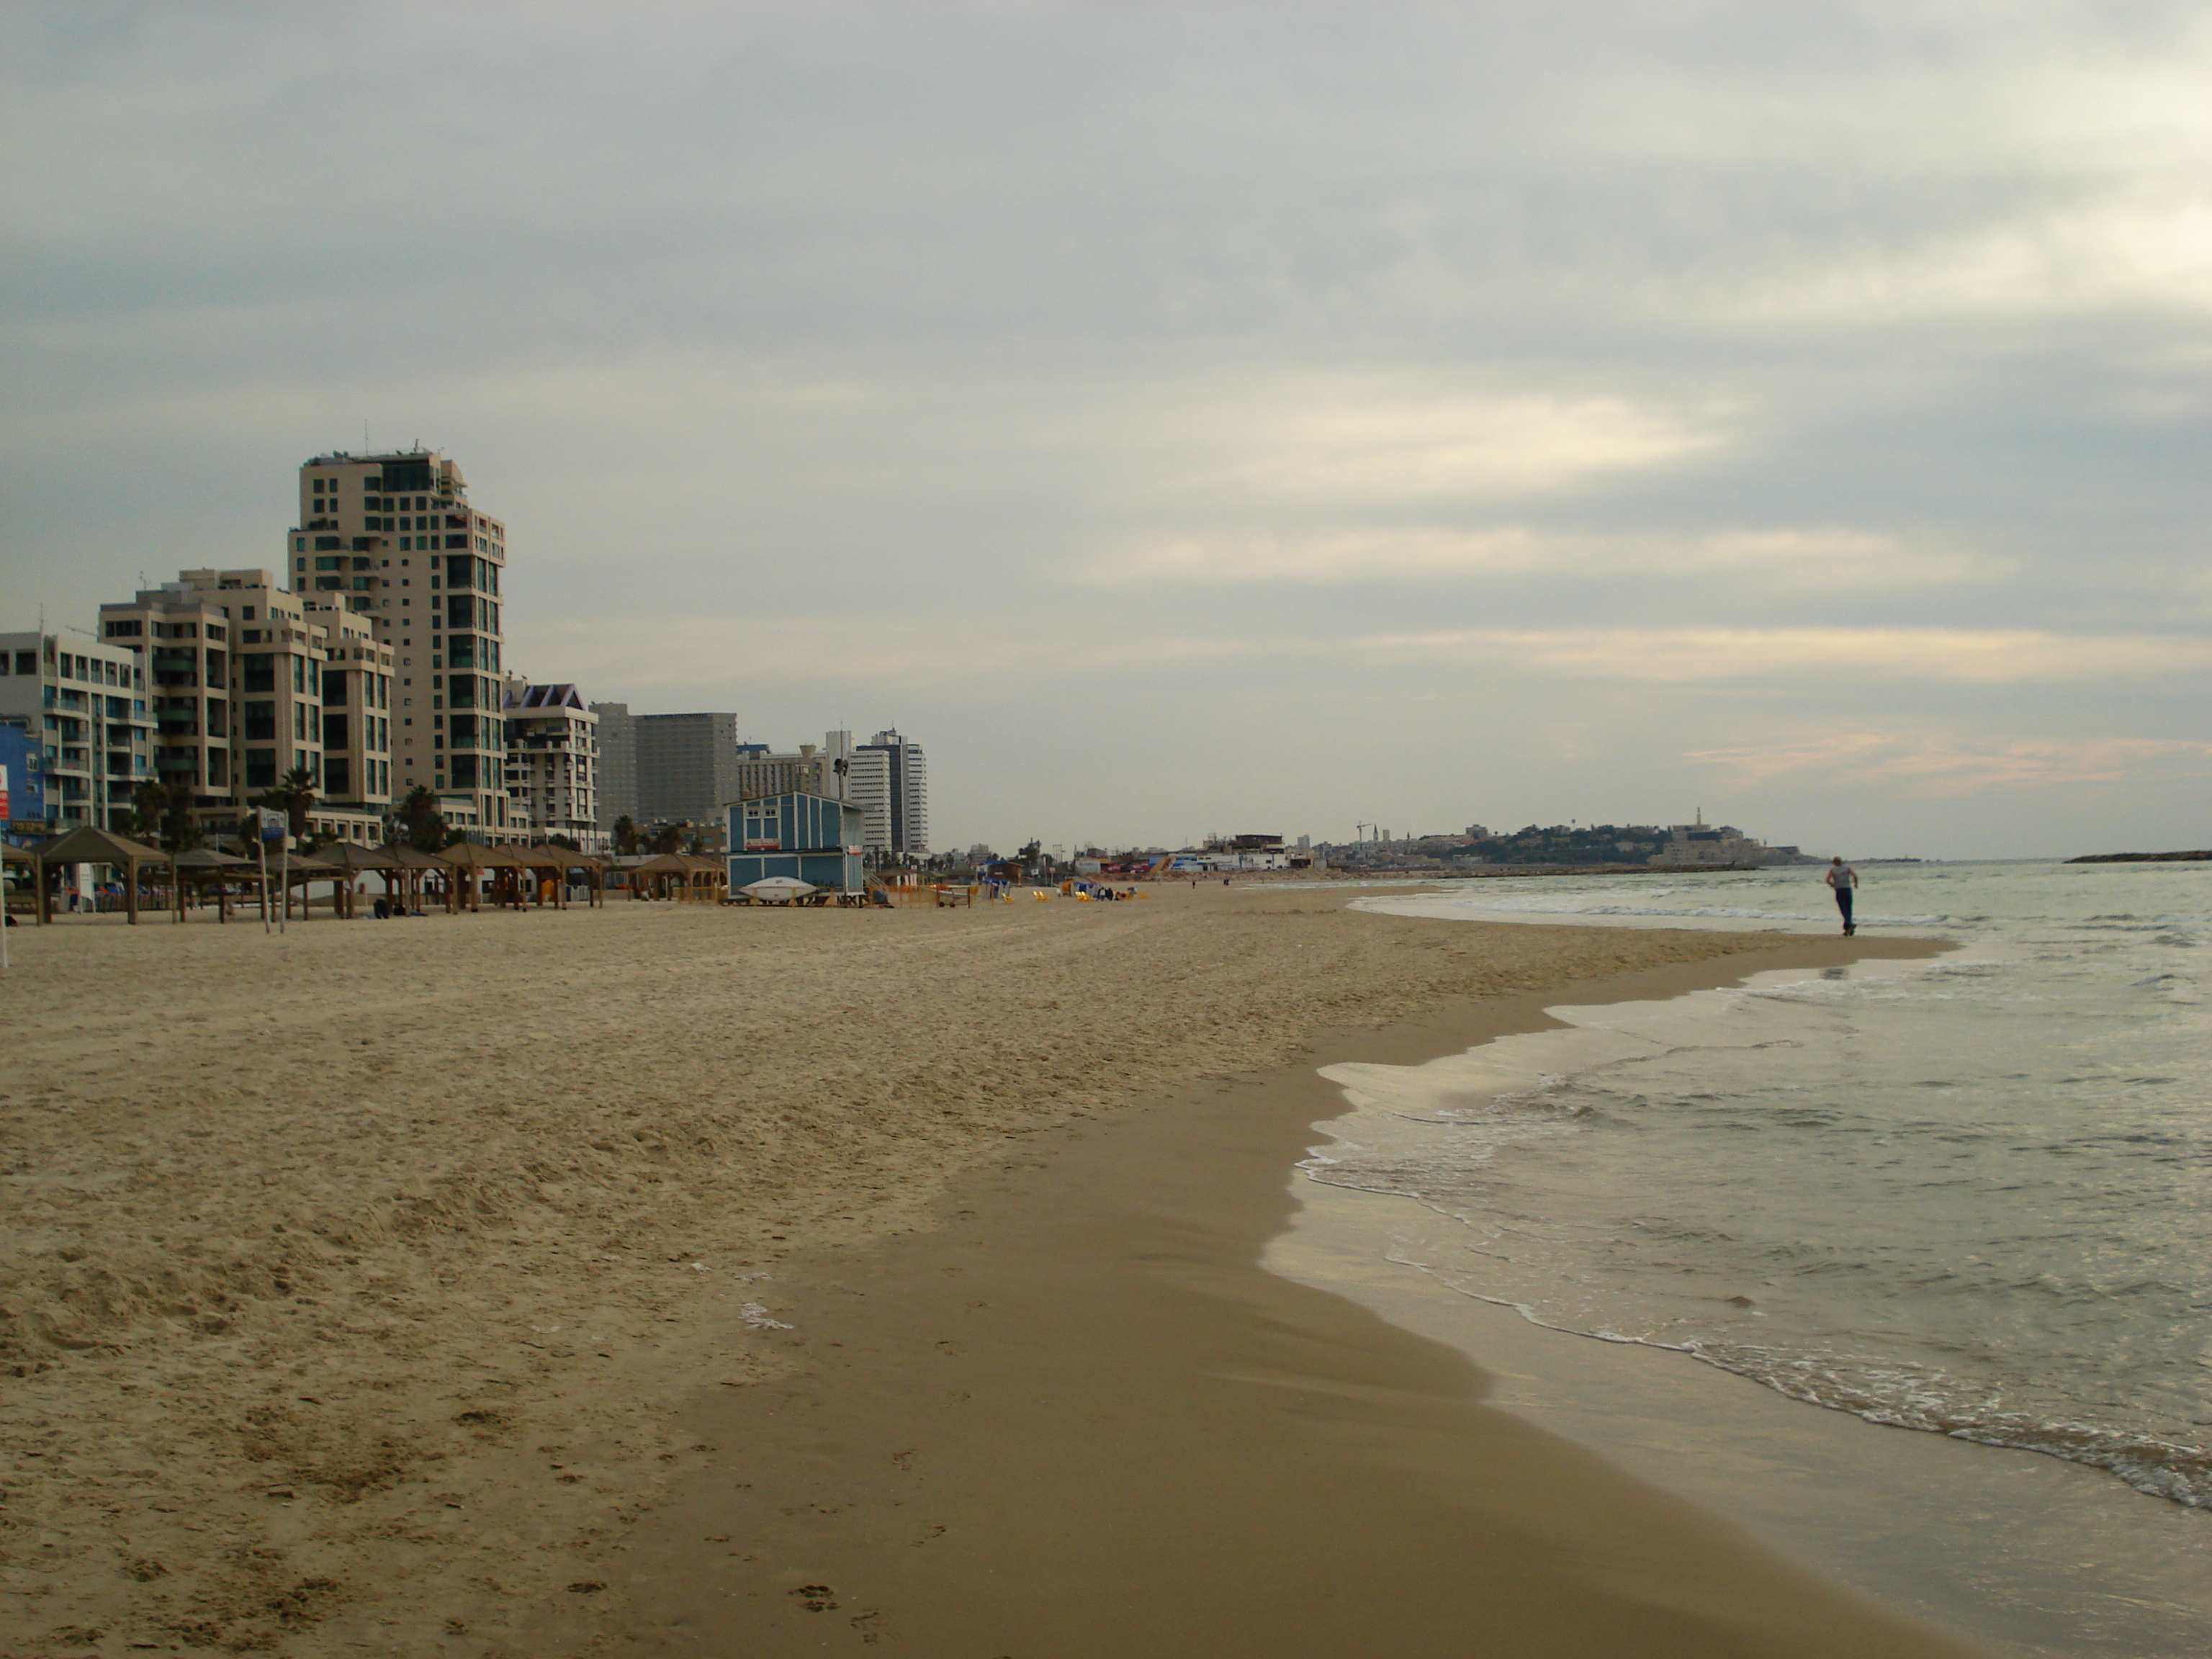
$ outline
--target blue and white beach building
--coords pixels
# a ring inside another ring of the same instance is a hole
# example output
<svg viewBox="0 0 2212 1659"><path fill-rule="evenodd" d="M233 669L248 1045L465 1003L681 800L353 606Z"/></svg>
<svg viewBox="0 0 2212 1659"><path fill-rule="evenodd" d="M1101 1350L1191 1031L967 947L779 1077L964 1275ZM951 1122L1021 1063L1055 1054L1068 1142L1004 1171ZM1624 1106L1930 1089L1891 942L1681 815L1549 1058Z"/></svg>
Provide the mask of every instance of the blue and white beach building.
<svg viewBox="0 0 2212 1659"><path fill-rule="evenodd" d="M728 884L731 892L769 877L791 877L819 887L857 891L862 885L862 810L849 803L805 792L792 792L733 803L726 807Z"/></svg>

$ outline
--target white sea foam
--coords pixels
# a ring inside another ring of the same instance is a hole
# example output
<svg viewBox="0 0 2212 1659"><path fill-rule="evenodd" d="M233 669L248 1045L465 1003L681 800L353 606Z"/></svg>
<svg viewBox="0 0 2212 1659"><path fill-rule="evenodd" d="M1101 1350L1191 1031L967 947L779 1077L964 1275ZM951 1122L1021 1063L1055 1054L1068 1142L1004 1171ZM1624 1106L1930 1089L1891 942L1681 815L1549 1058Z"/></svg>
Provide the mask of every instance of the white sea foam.
<svg viewBox="0 0 2212 1659"><path fill-rule="evenodd" d="M1943 927L1972 947L1951 958L1780 976L1664 1003L1554 1010L1569 1029L1508 1038L1419 1067L1332 1067L1352 1110L1305 1169L1310 1179L1415 1200L1426 1218L1401 1227L1392 1254L1451 1287L1562 1330L1682 1352L1801 1399L1963 1440L2032 1449L2109 1470L2137 1488L2186 1504L2212 1504L2203 1365L2212 1330L2212 1213L2200 1187L2212 1157L2212 1042L2185 964L2212 923L2193 899L2209 872L2187 866L1924 866L1867 872L1868 926ZM1668 925L1802 927L1818 871L1681 878L1548 878L1545 889L1360 899L1358 908L1453 918Z"/></svg>

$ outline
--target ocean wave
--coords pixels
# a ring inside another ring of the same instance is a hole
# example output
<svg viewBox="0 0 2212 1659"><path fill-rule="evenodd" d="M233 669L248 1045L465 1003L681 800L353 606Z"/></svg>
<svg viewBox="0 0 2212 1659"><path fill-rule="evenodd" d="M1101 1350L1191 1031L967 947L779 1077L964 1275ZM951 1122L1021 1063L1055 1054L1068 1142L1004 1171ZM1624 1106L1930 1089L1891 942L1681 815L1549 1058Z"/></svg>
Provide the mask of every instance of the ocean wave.
<svg viewBox="0 0 2212 1659"><path fill-rule="evenodd" d="M1880 1425L1933 1433L1974 1443L2029 1451L2108 1471L2140 1492L2192 1508L2212 1509L2212 1449L2164 1440L2122 1428L2047 1419L1997 1408L1992 1402L1960 1400L1955 1381L1936 1371L1865 1362L1854 1367L1829 1358L1783 1356L1747 1346L1692 1342L1676 1347L1702 1361L1805 1402L1845 1412Z"/></svg>
<svg viewBox="0 0 2212 1659"><path fill-rule="evenodd" d="M1956 1380L1929 1368L1875 1360L1789 1353L1747 1344L1690 1340L1674 1342L1627 1334L1603 1326L1583 1327L1553 1319L1526 1301L1484 1293L1456 1282L1436 1267L1392 1249L1387 1259L1419 1270L1461 1296L1513 1310L1531 1325L1591 1340L1678 1352L1809 1405L1846 1413L1881 1425L1932 1433L1973 1443L2027 1451L2106 1471L2139 1492L2193 1509L2212 1509L2212 1449L2171 1441L2130 1430L2006 1411L1991 1401L1964 1399Z"/></svg>
<svg viewBox="0 0 2212 1659"><path fill-rule="evenodd" d="M1461 908L1476 910L1550 915L1707 917L1808 922L1817 919L1810 914L1772 910L1757 908L1705 905L1678 907L1614 903L1578 904L1562 900L1534 900L1463 901Z"/></svg>

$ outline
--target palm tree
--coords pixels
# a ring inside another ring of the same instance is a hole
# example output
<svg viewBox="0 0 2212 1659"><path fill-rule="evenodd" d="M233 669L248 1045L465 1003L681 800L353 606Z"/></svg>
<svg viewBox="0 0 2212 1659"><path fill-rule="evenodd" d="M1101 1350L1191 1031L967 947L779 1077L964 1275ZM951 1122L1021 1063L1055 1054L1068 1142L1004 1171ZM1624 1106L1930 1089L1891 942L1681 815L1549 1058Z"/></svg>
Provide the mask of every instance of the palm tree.
<svg viewBox="0 0 2212 1659"><path fill-rule="evenodd" d="M428 787L418 784L410 790L401 804L401 815L405 823L407 842L420 852L436 852L448 844L447 826L440 810L437 797Z"/></svg>
<svg viewBox="0 0 2212 1659"><path fill-rule="evenodd" d="M625 856L635 854L639 842L639 830L634 819L626 814L618 817L612 827L612 834L617 852Z"/></svg>
<svg viewBox="0 0 2212 1659"><path fill-rule="evenodd" d="M308 816L317 801L318 793L314 774L306 766L296 766L283 775L276 787L263 795L258 804L283 811L287 814L289 831L295 840L303 840L307 834Z"/></svg>
<svg viewBox="0 0 2212 1659"><path fill-rule="evenodd" d="M157 840L165 850L176 853L199 845L204 836L191 813L196 804L196 789L188 783L166 784L149 779L134 790L132 833L143 838Z"/></svg>

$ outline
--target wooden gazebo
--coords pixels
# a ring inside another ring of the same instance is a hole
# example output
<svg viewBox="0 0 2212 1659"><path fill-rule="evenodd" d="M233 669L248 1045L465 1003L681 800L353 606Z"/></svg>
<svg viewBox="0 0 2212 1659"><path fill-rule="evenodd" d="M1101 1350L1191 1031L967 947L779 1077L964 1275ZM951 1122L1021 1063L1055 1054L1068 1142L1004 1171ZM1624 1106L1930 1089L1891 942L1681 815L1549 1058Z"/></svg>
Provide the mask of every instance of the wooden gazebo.
<svg viewBox="0 0 2212 1659"><path fill-rule="evenodd" d="M343 919L349 896L350 881L346 870L317 856L287 852L267 859L268 877L282 894L283 915L288 921L291 913L291 888L295 883L301 887L301 920L310 919L312 912L306 887L313 881L326 879L333 883L332 919Z"/></svg>
<svg viewBox="0 0 2212 1659"><path fill-rule="evenodd" d="M522 860L509 849L461 842L435 855L448 866L452 876L467 876L468 902L465 907L460 903L460 882L448 878L448 913L465 908L473 912L481 910L481 876L486 870L494 873L494 906L521 908L520 885L514 873L524 866Z"/></svg>
<svg viewBox="0 0 2212 1659"><path fill-rule="evenodd" d="M345 872L343 915L349 920L355 915L354 884L361 872L375 871L382 876L388 896L395 888L393 872L404 867L392 848L372 848L349 842L336 842L317 848L313 857Z"/></svg>
<svg viewBox="0 0 2212 1659"><path fill-rule="evenodd" d="M683 896L696 902L714 903L723 896L728 884L728 864L724 859L705 854L680 854L690 869Z"/></svg>
<svg viewBox="0 0 2212 1659"><path fill-rule="evenodd" d="M40 912L41 921L51 920L52 895L45 878L45 871L57 865L101 864L125 868L125 907L128 921L135 926L138 920L138 896L140 871L150 865L167 868L173 890L176 882L173 856L160 849L91 826L81 826L41 844L35 851L41 864Z"/></svg>
<svg viewBox="0 0 2212 1659"><path fill-rule="evenodd" d="M681 896L690 883L693 872L691 861L681 854L661 854L633 864L625 872L632 899L666 899Z"/></svg>
<svg viewBox="0 0 2212 1659"><path fill-rule="evenodd" d="M258 884L261 877L255 861L209 848L195 848L176 854L174 860L177 874L177 917L179 921L185 920L188 887L204 902L204 890L209 883L216 884L219 922L228 921L228 883L250 882Z"/></svg>
<svg viewBox="0 0 2212 1659"><path fill-rule="evenodd" d="M452 866L440 857L404 843L396 843L381 849L393 860L392 868L400 872L400 902L407 910L420 911L425 880L431 872L437 872L450 888L453 870Z"/></svg>
<svg viewBox="0 0 2212 1659"><path fill-rule="evenodd" d="M605 860L575 849L545 844L522 850L516 854L523 867L534 872L550 872L555 908L566 908L567 872L572 869L583 869L587 878L588 906L602 906Z"/></svg>

